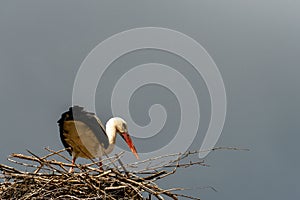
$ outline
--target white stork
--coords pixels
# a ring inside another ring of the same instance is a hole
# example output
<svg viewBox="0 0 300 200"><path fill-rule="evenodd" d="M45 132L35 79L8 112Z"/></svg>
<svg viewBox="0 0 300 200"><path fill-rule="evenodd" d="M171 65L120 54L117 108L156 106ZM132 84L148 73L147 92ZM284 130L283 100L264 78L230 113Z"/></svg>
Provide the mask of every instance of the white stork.
<svg viewBox="0 0 300 200"><path fill-rule="evenodd" d="M69 111L63 113L58 121L59 128L61 141L72 157L72 165L74 165L77 158L80 157L90 159L99 158L101 161L101 156L109 154L113 149L115 144L117 132L121 136L126 142L134 155L139 159L136 149L128 133L127 124L123 119L116 117L109 119L106 125L106 130L104 127L99 118L93 113L88 112L84 111L83 107L77 106L69 107ZM69 171L71 174L74 170L74 166L72 166ZM102 167L102 163L100 161L100 167Z"/></svg>

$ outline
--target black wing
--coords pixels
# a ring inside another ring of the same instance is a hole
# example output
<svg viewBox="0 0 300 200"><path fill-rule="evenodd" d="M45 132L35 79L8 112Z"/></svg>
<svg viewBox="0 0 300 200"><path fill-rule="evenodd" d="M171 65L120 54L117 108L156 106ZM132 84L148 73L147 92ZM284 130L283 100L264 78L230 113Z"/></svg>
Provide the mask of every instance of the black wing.
<svg viewBox="0 0 300 200"><path fill-rule="evenodd" d="M84 111L83 107L78 106L74 106L69 108L69 111L66 112L62 114L60 119L57 122L59 127L60 137L63 144L65 148L67 148L71 156L71 152L72 154L71 146L69 146L65 140L64 132L66 135L67 133L65 129L64 131L64 122L67 121L80 121L86 124L95 134L95 135L99 141L100 145L102 143L104 148L107 148L109 144L107 136L103 125L99 119L94 113L89 113L91 112Z"/></svg>

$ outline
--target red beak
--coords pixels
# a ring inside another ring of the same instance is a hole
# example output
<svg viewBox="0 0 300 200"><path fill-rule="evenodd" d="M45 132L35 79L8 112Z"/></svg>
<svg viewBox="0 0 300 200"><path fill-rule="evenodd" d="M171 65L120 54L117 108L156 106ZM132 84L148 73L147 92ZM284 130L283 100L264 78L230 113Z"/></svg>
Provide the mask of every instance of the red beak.
<svg viewBox="0 0 300 200"><path fill-rule="evenodd" d="M131 138L128 133L124 132L125 133L121 133L122 138L123 138L128 145L133 154L135 155L138 160L139 158L139 157L137 153L136 149L131 139Z"/></svg>

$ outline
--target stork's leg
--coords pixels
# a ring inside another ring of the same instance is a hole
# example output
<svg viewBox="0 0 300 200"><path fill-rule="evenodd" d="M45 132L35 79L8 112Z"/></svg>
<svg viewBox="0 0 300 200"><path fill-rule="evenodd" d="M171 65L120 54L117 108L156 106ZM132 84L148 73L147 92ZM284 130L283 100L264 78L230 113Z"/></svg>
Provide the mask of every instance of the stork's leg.
<svg viewBox="0 0 300 200"><path fill-rule="evenodd" d="M101 160L102 160L100 156L99 161L99 169L103 171L103 165Z"/></svg>
<svg viewBox="0 0 300 200"><path fill-rule="evenodd" d="M74 157L73 155L72 161L72 165L69 170L69 173L73 173L74 171L74 167L76 159L75 155Z"/></svg>

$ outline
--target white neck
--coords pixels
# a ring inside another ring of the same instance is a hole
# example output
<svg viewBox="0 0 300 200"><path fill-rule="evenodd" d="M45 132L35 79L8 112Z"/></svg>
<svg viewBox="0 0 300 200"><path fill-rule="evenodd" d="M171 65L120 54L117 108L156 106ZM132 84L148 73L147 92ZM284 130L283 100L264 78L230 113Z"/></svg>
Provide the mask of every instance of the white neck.
<svg viewBox="0 0 300 200"><path fill-rule="evenodd" d="M115 144L117 131L114 121L115 121L114 118L111 118L106 124L106 133L108 137L109 144Z"/></svg>
<svg viewBox="0 0 300 200"><path fill-rule="evenodd" d="M111 118L106 124L106 133L108 138L109 146L105 149L104 150L106 154L108 154L112 152L114 148L114 146L116 139L117 129L116 131L116 126L115 126L113 118Z"/></svg>
<svg viewBox="0 0 300 200"><path fill-rule="evenodd" d="M107 154L111 152L113 150L116 140L117 131L121 128L119 127L123 127L124 122L126 125L126 122L122 119L118 117L114 117L114 118L109 119L106 124L106 132L108 139L109 143L109 147L105 150ZM117 128L118 126L119 128L119 129Z"/></svg>

